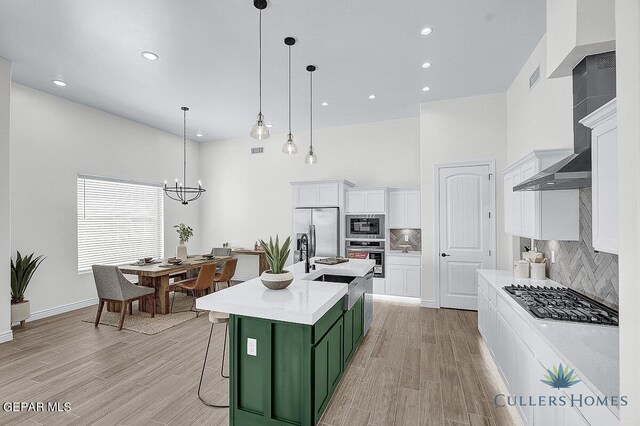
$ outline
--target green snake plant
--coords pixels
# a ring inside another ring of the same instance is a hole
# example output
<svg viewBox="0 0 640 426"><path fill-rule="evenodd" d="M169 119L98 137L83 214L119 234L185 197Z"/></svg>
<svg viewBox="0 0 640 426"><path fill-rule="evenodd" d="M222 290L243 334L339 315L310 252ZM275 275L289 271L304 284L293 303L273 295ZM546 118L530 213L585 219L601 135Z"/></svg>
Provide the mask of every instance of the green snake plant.
<svg viewBox="0 0 640 426"><path fill-rule="evenodd" d="M34 258L34 253L23 257L18 250L15 262L11 258L11 303L14 304L24 302L24 294L33 275L45 258L44 256L38 256Z"/></svg>
<svg viewBox="0 0 640 426"><path fill-rule="evenodd" d="M267 264L269 265L271 273L276 274L282 273L285 264L289 256L290 250L290 245L291 237L287 238L284 243L280 247L279 237L276 235L275 245L271 236L269 240L269 244L260 239L260 243L265 252Z"/></svg>

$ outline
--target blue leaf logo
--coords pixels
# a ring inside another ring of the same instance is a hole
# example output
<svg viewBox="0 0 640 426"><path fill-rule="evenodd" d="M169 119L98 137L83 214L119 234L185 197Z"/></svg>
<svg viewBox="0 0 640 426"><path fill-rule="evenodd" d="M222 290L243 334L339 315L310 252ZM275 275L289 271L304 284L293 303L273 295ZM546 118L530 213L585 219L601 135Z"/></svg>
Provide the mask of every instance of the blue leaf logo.
<svg viewBox="0 0 640 426"><path fill-rule="evenodd" d="M565 368L561 363L558 368L554 366L553 372L547 368L547 372L544 376L544 380L540 381L552 387L557 389L568 388L580 382L580 381L574 373L574 370L567 367Z"/></svg>

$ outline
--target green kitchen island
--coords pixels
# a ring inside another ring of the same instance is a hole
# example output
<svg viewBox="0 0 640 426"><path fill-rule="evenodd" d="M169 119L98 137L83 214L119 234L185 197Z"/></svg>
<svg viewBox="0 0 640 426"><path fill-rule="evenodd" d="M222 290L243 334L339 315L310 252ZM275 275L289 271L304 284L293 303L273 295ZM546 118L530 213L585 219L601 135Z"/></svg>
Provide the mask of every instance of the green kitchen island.
<svg viewBox="0 0 640 426"><path fill-rule="evenodd" d="M230 313L229 332L230 371L229 388L229 424L241 426L262 425L317 425L348 364L364 336L364 295L358 292L349 310L344 310L343 300L348 291L348 284L313 280L323 275L328 276L365 277L374 266L374 260L351 260L346 263L331 266L317 265L317 269L306 274L303 262L293 265L294 282L284 290L268 290L257 278L197 299L196 308L206 310Z"/></svg>

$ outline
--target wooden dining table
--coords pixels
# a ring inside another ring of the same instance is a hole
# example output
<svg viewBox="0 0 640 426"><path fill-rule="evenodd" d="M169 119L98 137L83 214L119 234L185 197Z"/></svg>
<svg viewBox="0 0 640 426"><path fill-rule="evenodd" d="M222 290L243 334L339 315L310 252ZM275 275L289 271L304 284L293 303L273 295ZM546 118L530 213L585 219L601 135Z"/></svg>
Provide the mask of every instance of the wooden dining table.
<svg viewBox="0 0 640 426"><path fill-rule="evenodd" d="M168 314L170 311L169 295L170 291L170 277L175 275L186 274L190 271L198 269L202 266L208 264L220 264L231 258L230 256L218 256L208 259L201 256L190 257L180 265L171 265L167 263L166 259L143 265L133 264L120 266L120 271L124 274L138 276L138 285L155 288L156 313L161 314ZM139 310L146 312L151 312L151 307L146 299L139 302Z"/></svg>

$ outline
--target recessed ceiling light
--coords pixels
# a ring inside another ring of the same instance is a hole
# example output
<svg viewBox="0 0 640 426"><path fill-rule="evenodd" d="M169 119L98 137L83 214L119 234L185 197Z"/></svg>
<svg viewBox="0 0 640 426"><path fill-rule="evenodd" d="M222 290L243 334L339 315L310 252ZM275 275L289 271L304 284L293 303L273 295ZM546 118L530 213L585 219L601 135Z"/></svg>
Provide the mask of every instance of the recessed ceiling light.
<svg viewBox="0 0 640 426"><path fill-rule="evenodd" d="M52 80L53 83L58 86L62 87L67 86L67 83L61 80Z"/></svg>
<svg viewBox="0 0 640 426"><path fill-rule="evenodd" d="M140 54L145 58L151 61L155 61L159 59L158 55L152 52L146 51L145 51Z"/></svg>
<svg viewBox="0 0 640 426"><path fill-rule="evenodd" d="M202 137L203 135L203 133L199 132L197 133L196 134L197 137Z"/></svg>
<svg viewBox="0 0 640 426"><path fill-rule="evenodd" d="M422 35L427 35L431 34L433 30L429 27L426 27L422 29L421 32Z"/></svg>
<svg viewBox="0 0 640 426"><path fill-rule="evenodd" d="M321 105L326 107L327 106L330 104L327 102L322 102L322 104Z"/></svg>
<svg viewBox="0 0 640 426"><path fill-rule="evenodd" d="M377 97L373 94L371 94L370 96L369 94L369 99L373 100L374 99Z"/></svg>
<svg viewBox="0 0 640 426"><path fill-rule="evenodd" d="M269 123L265 125L269 128L272 128L273 126L273 124L271 123Z"/></svg>
<svg viewBox="0 0 640 426"><path fill-rule="evenodd" d="M423 93L424 92L428 92L430 89L430 87L426 86L422 88Z"/></svg>
<svg viewBox="0 0 640 426"><path fill-rule="evenodd" d="M422 68L426 69L427 68L431 67L431 63L427 62L425 62L422 64Z"/></svg>

